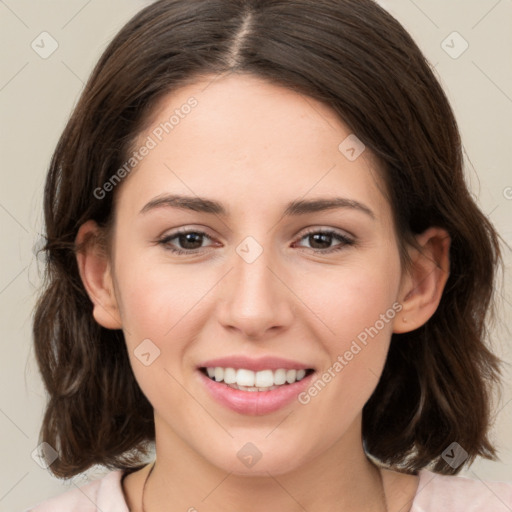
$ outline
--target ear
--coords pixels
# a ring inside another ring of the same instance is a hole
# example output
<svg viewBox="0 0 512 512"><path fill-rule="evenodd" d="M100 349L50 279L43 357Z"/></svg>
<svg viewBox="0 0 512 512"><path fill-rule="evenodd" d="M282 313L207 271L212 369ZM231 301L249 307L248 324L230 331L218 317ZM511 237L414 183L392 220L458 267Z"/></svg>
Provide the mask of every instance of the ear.
<svg viewBox="0 0 512 512"><path fill-rule="evenodd" d="M100 243L100 230L96 222L89 220L79 228L75 241L77 249L76 256L80 275L85 288L93 304L93 315L98 324L109 329L120 329L122 325L117 302L114 292L110 261L104 248Z"/></svg>
<svg viewBox="0 0 512 512"><path fill-rule="evenodd" d="M435 312L439 304L444 288L449 276L450 259L449 254L451 240L447 231L441 228L432 227L416 237L418 242L421 247L421 251L415 248L411 248L411 258L412 262L411 269L402 276L402 282L398 300L402 307L400 314L394 317L393 333L400 333L409 332L425 324Z"/></svg>

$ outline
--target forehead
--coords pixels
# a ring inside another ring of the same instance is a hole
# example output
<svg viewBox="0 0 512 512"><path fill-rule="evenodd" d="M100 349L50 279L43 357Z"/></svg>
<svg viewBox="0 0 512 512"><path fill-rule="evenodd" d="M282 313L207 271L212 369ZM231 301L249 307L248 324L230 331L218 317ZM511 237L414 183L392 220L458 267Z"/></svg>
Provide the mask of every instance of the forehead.
<svg viewBox="0 0 512 512"><path fill-rule="evenodd" d="M149 120L134 146L135 151L148 147L127 180L127 190L122 194L136 209L143 202L163 193L173 193L215 198L237 209L260 211L301 198L312 199L316 196L342 195L348 198L372 204L378 216L389 216L390 211L382 192L383 188L376 160L332 109L310 97L250 75L229 75L225 77L208 77L176 90L162 98L152 111Z"/></svg>

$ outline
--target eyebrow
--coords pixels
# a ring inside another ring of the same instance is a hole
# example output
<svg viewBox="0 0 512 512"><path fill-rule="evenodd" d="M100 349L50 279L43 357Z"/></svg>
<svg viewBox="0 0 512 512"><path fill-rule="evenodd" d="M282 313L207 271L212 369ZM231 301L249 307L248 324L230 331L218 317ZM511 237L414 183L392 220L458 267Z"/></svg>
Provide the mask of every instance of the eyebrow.
<svg viewBox="0 0 512 512"><path fill-rule="evenodd" d="M150 201L141 209L140 213L143 214L155 209L165 207L169 207L195 211L223 216L228 216L228 211L220 202L213 200L196 196L172 195L163 195L155 198ZM283 216L295 216L341 208L352 209L363 212L375 220L375 216L371 209L358 201L340 197L332 198L319 198L311 200L296 200L291 202L286 205Z"/></svg>

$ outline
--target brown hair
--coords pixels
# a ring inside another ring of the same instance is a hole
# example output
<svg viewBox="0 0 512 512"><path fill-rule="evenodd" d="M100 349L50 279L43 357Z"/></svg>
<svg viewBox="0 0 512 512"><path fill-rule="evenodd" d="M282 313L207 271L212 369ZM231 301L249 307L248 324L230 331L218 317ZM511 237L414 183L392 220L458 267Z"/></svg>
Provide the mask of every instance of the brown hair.
<svg viewBox="0 0 512 512"><path fill-rule="evenodd" d="M44 197L48 260L45 287L36 307L33 330L37 360L49 398L39 438L54 447L60 456L49 468L58 477L70 477L96 464L111 468L134 468L154 438L153 409L134 378L121 331L104 329L93 320L92 305L78 274L74 242L79 226L90 218L107 227L112 218L117 190L99 199L96 193L124 163L151 110L163 95L203 76L227 73L248 73L319 100L330 106L378 159L394 217L403 263L407 264L405 248L415 235L434 225L445 228L451 236L450 275L437 311L425 325L407 334L394 334L381 380L363 410L363 440L368 454L398 470L412 472L429 465L435 472L456 474L463 466L451 468L440 455L454 440L468 452L467 466L478 456L496 460L496 452L488 438L493 384L499 383L499 360L485 345L493 307L495 274L501 259L498 235L472 199L464 180L460 135L449 103L423 54L398 21L371 0L160 0L143 9L122 28L101 56L58 143L49 168Z"/></svg>

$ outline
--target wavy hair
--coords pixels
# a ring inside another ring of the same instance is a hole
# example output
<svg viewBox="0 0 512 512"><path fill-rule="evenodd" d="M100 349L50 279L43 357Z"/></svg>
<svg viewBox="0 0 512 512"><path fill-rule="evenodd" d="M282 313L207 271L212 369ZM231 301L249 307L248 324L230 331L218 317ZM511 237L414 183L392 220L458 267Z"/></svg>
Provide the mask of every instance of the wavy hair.
<svg viewBox="0 0 512 512"><path fill-rule="evenodd" d="M446 96L425 57L400 22L371 0L159 0L141 10L120 30L99 59L58 142L49 167L44 195L47 265L43 287L34 313L33 332L36 359L49 397L39 437L57 450L58 457L49 468L57 477L71 477L95 464L130 470L138 466L154 439L153 409L133 376L122 331L105 329L94 321L91 302L78 274L75 239L79 226L91 218L106 229L112 219L117 189L101 198L97 192L125 163L153 108L164 95L203 76L230 73L247 73L321 101L334 110L377 158L393 214L403 264L408 265L406 248L420 232L433 225L446 229L451 238L449 278L436 313L419 329L393 336L381 379L363 410L362 438L368 454L396 470L412 472L427 466L440 473L455 474L464 467L453 468L442 459L442 452L455 440L468 452L467 466L478 456L496 460L496 452L487 435L492 421L492 392L500 377L500 360L486 344L494 305L494 287L501 256L498 234L472 198L464 179L462 146L456 120Z"/></svg>

